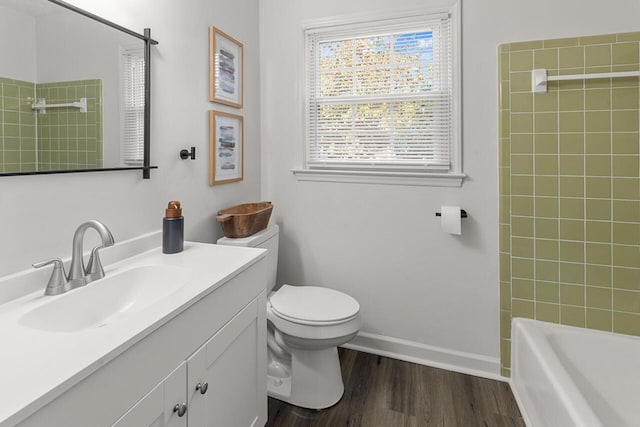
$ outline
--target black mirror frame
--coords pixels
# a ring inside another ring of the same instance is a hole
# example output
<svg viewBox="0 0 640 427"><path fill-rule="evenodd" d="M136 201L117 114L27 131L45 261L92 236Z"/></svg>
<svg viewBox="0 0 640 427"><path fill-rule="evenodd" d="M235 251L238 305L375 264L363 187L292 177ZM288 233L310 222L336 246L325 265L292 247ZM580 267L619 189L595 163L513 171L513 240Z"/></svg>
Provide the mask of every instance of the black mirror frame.
<svg viewBox="0 0 640 427"><path fill-rule="evenodd" d="M85 172L113 171L118 170L137 170L142 169L143 173L143 179L150 179L150 169L157 169L157 166L150 166L150 122L151 112L150 108L151 90L151 45L158 45L157 41L151 38L151 32L150 28L144 28L144 34L140 34L127 28L63 1L59 0L48 0L48 1L103 24L142 40L144 42L145 76L145 97L144 120L144 158L142 167L122 167L90 169L78 169L47 171L20 172L0 173L0 176L33 175L66 173Z"/></svg>

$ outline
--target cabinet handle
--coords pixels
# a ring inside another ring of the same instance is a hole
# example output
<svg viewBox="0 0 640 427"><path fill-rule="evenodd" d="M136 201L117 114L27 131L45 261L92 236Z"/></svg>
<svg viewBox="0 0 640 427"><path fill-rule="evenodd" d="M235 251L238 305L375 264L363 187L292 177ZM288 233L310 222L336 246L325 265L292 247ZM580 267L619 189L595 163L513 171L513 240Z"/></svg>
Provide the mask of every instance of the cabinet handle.
<svg viewBox="0 0 640 427"><path fill-rule="evenodd" d="M203 382L205 383L198 383L195 388L197 392L198 391L199 391L201 395L207 394L206 393L208 389L208 382Z"/></svg>
<svg viewBox="0 0 640 427"><path fill-rule="evenodd" d="M186 403L179 404L178 402L173 408L173 412L178 414L179 417L183 417L187 411L187 407Z"/></svg>

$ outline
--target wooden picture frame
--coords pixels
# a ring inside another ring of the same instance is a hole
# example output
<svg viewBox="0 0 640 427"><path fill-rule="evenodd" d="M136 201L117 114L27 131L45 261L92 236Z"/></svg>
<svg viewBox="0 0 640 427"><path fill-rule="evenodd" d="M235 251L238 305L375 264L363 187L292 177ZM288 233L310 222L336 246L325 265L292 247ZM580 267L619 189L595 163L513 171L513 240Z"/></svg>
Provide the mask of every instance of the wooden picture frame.
<svg viewBox="0 0 640 427"><path fill-rule="evenodd" d="M243 44L221 31L212 25L209 29L209 45L210 49L209 62L210 71L209 76L210 83L209 96L210 101L238 108L242 108L243 104L243 83L244 71Z"/></svg>
<svg viewBox="0 0 640 427"><path fill-rule="evenodd" d="M209 131L210 135L209 140L210 151L209 174L209 186L241 181L243 180L244 162L244 125L242 116L214 110L209 110Z"/></svg>

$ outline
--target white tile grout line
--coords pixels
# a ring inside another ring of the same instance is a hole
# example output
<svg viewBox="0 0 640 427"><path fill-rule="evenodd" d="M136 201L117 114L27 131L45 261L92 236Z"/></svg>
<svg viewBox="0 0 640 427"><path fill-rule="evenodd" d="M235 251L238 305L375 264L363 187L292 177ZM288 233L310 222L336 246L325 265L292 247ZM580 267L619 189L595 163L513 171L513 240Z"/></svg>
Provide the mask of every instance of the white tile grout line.
<svg viewBox="0 0 640 427"><path fill-rule="evenodd" d="M612 308L589 307L589 309L607 312L616 313L636 316L640 318L640 315L636 312L632 312L620 310L616 310ZM580 308L585 308L586 311L585 305L565 304L567 303L541 301L541 303L545 304L561 306L566 306ZM531 300L520 298L511 298L514 300L525 302L535 302ZM601 287L596 287L594 288L605 289L607 288ZM613 329L613 322L612 324L612 331ZM580 286L579 284L575 286Z"/></svg>
<svg viewBox="0 0 640 427"><path fill-rule="evenodd" d="M22 147L22 117L21 106L22 101L21 96L21 86L18 86L18 111L17 109L18 117L18 141L19 169L21 173L23 171L22 152L23 152Z"/></svg>
<svg viewBox="0 0 640 427"><path fill-rule="evenodd" d="M614 175L613 160L614 159L613 152L613 111L614 107L613 102L613 80L608 78L609 86L610 121L609 150L611 154L610 161L610 172L613 179ZM612 288L611 297L611 327L613 331L613 282L613 275L614 269L611 267L610 280ZM610 227L610 231L611 241L614 242L613 217L613 203L611 203L611 208L610 216L612 219ZM613 67L613 42L610 49L610 63ZM615 245L612 244L610 250L611 264L614 263L613 257L614 255L613 250ZM610 191L613 199L614 193L614 181L612 178ZM585 325L588 327L586 315L586 308L585 311ZM585 306L587 306L587 301L585 298Z"/></svg>
<svg viewBox="0 0 640 427"><path fill-rule="evenodd" d="M561 215L560 208L560 196L561 192L560 187L560 151L561 153L560 144L560 92L558 89L557 94L557 119L558 123L557 152L557 172L558 177L557 190L558 209L557 214L558 220L557 229L558 245L557 250L559 260L561 251L560 238L561 234L560 227L561 222L560 219ZM561 280L560 271L560 264L558 261L558 274L557 281L559 284ZM558 291L557 300L561 302L560 285L558 285ZM560 64L560 49L557 49L558 57L557 59L559 68ZM558 320L561 321L561 310L558 306Z"/></svg>
<svg viewBox="0 0 640 427"><path fill-rule="evenodd" d="M5 139L4 126L2 126L2 163L0 171L3 172L5 171L4 164L6 163L5 156ZM4 123L4 114L5 110L4 103L5 96L4 95L4 83L0 83L0 87L2 95L1 99L2 103L0 106L1 110L2 108L1 115L2 123Z"/></svg>
<svg viewBox="0 0 640 427"><path fill-rule="evenodd" d="M512 241L513 237L512 232L512 171L512 158L513 154L512 145L512 116L511 112L512 106L511 96L512 98L511 59L511 50L509 46L507 57L508 64L506 64L507 70L508 82L509 116L509 136L508 134L509 142L509 238L510 242L509 253L509 271L510 301L510 311L509 315L512 320L513 316L513 272ZM511 360L504 361L500 360L502 365L511 368ZM507 336L511 338L511 321L509 327L509 332Z"/></svg>
<svg viewBox="0 0 640 427"><path fill-rule="evenodd" d="M585 113L585 119L583 125L583 133L585 137L583 149L585 153L583 170L585 175L583 193L585 197L583 209L586 218L587 205L586 201L587 189L587 182L586 178L587 170L586 151L587 119ZM587 268L586 263L587 259L587 246L586 243L583 247L583 258L585 262L583 269L583 276L585 283L583 290L584 311L583 320L585 327L586 325L587 290L586 284L587 276ZM587 107L587 85L583 79L583 87L584 91L583 102L583 110L586 111ZM584 238L587 239L587 226L585 220L584 225ZM583 59L584 63L583 66L586 70L586 50L585 48ZM611 188L612 184L609 184ZM610 187L610 193L612 190Z"/></svg>
<svg viewBox="0 0 640 427"><path fill-rule="evenodd" d="M636 102L640 103L640 87L636 87L635 89L638 101ZM611 327L613 331L614 325L614 319L615 317L612 311L611 318ZM640 105L638 105L638 121L640 127ZM638 43L638 57L640 61L640 43ZM638 158L638 163L639 169L640 171L640 155ZM613 292L612 294L612 309L613 307ZM612 151L613 149L613 139L612 141ZM640 201L640 195L639 193L638 198ZM640 144L640 137L638 143ZM613 286L613 281L612 284Z"/></svg>
<svg viewBox="0 0 640 427"><path fill-rule="evenodd" d="M535 94L532 94L532 163L533 173L532 186L533 204L532 202L534 218L536 214L536 201L535 197L536 191L536 155L535 157L537 136L536 131L536 104L535 100L536 98ZM537 246L535 243L536 231L536 222L534 219L533 224L533 238L534 236L533 245L533 273L532 275L533 285L534 320L538 318L537 291L536 281L537 275ZM535 49L532 49L532 60L535 60ZM513 279L513 270L512 272L512 281ZM512 260L513 258L513 251L512 253Z"/></svg>
<svg viewBox="0 0 640 427"><path fill-rule="evenodd" d="M509 147L509 224L509 286L510 290L509 301L510 306L509 317L513 319L513 268L512 245L512 241L513 237L512 232L512 193L511 189L512 185L512 158L513 154L511 133L512 129L512 113L511 115L512 102L511 98L512 94L511 87L512 89L511 70L511 50L510 46L506 53L507 64L502 63L503 67L506 67L508 79L508 94L509 105L508 107L509 129L508 135ZM501 356L501 368L506 369L511 369L511 360L502 360ZM511 338L511 322L509 322L509 330L507 337ZM500 71L500 79L502 82L502 74ZM502 132L503 125L499 131ZM505 119L501 116L501 120ZM502 335L500 339L504 339Z"/></svg>
<svg viewBox="0 0 640 427"><path fill-rule="evenodd" d="M515 235L514 238L521 240L537 240L550 241L561 240L562 242L573 243L579 243L595 245L605 245L615 247L638 248L638 244L619 244L608 242L585 240L559 239L547 237L538 237ZM610 264L606 264L588 263L594 265L608 265L612 267L628 268L633 269L640 269L640 266L636 267L627 266ZM611 221L602 220L600 221L589 221L591 222L608 223ZM574 219L562 219L569 221L581 221ZM535 217L521 217L517 216L515 217L531 219ZM514 256L517 258L529 259L526 257ZM553 220L553 218L544 217L543 219ZM635 225L638 223L623 223L626 224L631 224ZM561 262L572 262L570 261L566 261L558 260Z"/></svg>
<svg viewBox="0 0 640 427"><path fill-rule="evenodd" d="M40 170L39 157L39 149L38 126L38 120L37 111L34 111L34 115L35 137L35 170L38 171ZM36 84L34 81L33 86L33 95L34 103L37 102Z"/></svg>

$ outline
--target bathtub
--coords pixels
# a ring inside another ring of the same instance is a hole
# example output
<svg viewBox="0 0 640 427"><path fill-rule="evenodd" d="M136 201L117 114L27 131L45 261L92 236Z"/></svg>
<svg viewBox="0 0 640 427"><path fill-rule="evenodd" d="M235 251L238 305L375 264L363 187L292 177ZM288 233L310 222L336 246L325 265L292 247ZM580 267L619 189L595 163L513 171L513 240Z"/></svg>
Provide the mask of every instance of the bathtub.
<svg viewBox="0 0 640 427"><path fill-rule="evenodd" d="M514 318L512 324L511 386L528 427L640 427L640 338L631 336L554 324L528 319Z"/></svg>

